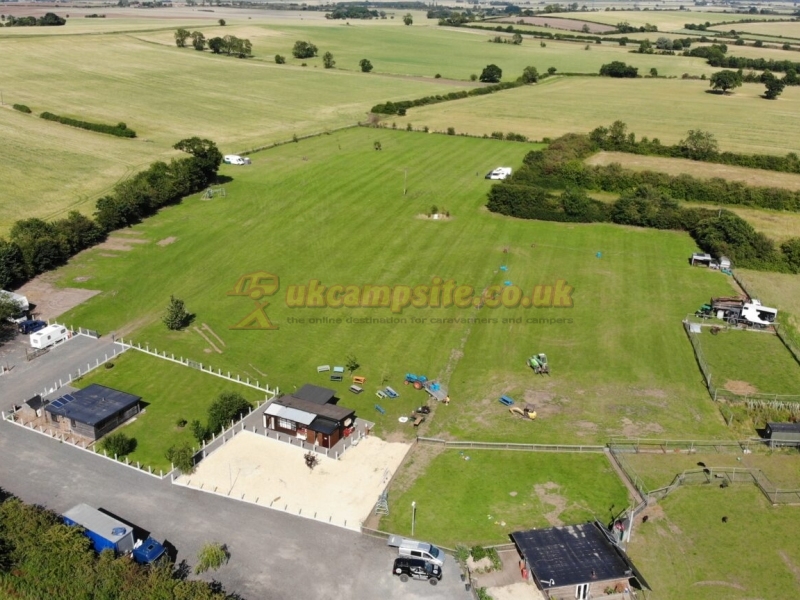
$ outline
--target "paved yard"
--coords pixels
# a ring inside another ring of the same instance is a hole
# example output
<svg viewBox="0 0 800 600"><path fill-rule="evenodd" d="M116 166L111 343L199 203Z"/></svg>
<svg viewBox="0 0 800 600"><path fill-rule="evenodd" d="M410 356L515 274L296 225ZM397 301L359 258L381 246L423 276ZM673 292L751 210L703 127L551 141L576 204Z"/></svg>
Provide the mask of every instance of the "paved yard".
<svg viewBox="0 0 800 600"><path fill-rule="evenodd" d="M347 450L338 460L318 454L318 464L312 471L307 468L303 458L308 450L245 430L201 461L195 473L178 479L178 483L239 498L265 506L352 529L360 529L360 524L367 519L381 493L409 450L411 445L400 443L388 443L374 436L364 438L356 445Z"/></svg>
<svg viewBox="0 0 800 600"><path fill-rule="evenodd" d="M27 362L25 358L25 348L29 349L28 336L19 336L0 347L0 359L9 362L10 372L0 377L0 408L7 410L13 404L18 404L36 394L40 394L45 391L49 392L59 386L59 382L66 385L71 374L75 378L79 368L83 373L90 363L93 367L98 360L102 362L105 358L121 351L121 346L115 345L110 337L97 339L82 335L78 335L52 348L47 353Z"/></svg>
<svg viewBox="0 0 800 600"><path fill-rule="evenodd" d="M288 598L346 598L350 600L414 600L428 598L447 600L472 600L459 579L458 571L451 558L445 564L443 581L435 587L419 581L401 582L390 574L396 552L386 546L385 541L371 538L343 529L169 483L118 465L70 446L59 443L6 422L0 422L0 487L17 495L27 502L40 503L61 512L80 502L106 509L150 531L159 539L166 539L178 548L178 561L185 559L193 566L198 549L209 540L227 544L232 554L229 564L209 575L248 600L284 600Z"/></svg>

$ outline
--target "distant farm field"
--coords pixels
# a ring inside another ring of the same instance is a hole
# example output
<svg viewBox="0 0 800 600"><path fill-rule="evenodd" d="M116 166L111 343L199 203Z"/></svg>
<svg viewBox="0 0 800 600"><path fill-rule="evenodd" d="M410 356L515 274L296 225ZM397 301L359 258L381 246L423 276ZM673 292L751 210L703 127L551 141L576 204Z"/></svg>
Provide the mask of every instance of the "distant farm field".
<svg viewBox="0 0 800 600"><path fill-rule="evenodd" d="M685 174L700 178L708 178L717 177L729 180L742 182L752 186L773 187L800 190L800 174L786 173L696 161L686 159L640 155L621 152L599 152L586 160L587 164L594 165L606 165L617 163L626 168L638 171L647 170L666 173L674 176Z"/></svg>
<svg viewBox="0 0 800 600"><path fill-rule="evenodd" d="M665 144L676 144L690 128L714 132L722 148L733 151L781 154L800 151L800 121L791 117L800 111L800 89L788 87L778 101L772 102L761 99L762 85L746 84L730 96L724 97L706 93L709 84L703 81L650 79L618 80L607 78L568 77L490 95L410 109L406 117L396 119L399 126L411 121L415 127L427 126L440 131L453 126L456 131L482 135L497 131L517 131L536 139L559 136L569 132L588 132L598 126L606 126L618 119L624 121L638 136L657 137Z"/></svg>
<svg viewBox="0 0 800 600"><path fill-rule="evenodd" d="M767 36L778 37L782 37L795 40L800 39L800 22L776 22L754 23L743 23L737 26L732 25L724 26L732 29L736 29L737 33L744 34L748 33ZM722 29L722 27L718 27L717 29Z"/></svg>
<svg viewBox="0 0 800 600"><path fill-rule="evenodd" d="M487 64L497 64L503 71L503 80L513 80L520 76L525 66L534 65L542 72L553 66L560 72L598 73L603 64L619 59L640 68L643 74L655 66L660 74L680 76L685 72L695 75L710 75L714 70L701 59L692 57L631 54L628 49L614 44L590 44L587 51L584 44L545 40L545 47L541 46L540 40L526 37L521 45L489 43L497 35L510 38L509 34L465 28L405 27L370 25L352 22L350 26L332 25L328 27L284 25L279 24L259 27L247 26L238 34L236 28L224 27L225 31L209 30L205 35L223 35L228 32L252 39L258 58L272 63L275 53L286 56L288 64L299 65L305 62L309 68L322 68L322 55L329 50L336 60L336 70L358 71L361 58L368 58L374 66L373 76L379 72L432 78L438 73L444 78L468 80L471 74L479 75ZM295 59L290 55L295 40L309 40L319 47L319 56L311 59ZM141 36L149 40L174 47L173 32L163 31Z"/></svg>
<svg viewBox="0 0 800 600"><path fill-rule="evenodd" d="M377 433L430 434L470 439L540 442L564 441L565 434L576 443L588 443L615 434L728 435L703 387L679 320L711 296L732 292L726 276L687 266L686 258L696 249L687 234L603 225L570 225L511 219L488 214L484 207L490 183L482 176L498 164L518 168L530 144L359 128L290 144L254 155L252 167L225 167L227 197L205 202L193 197L114 237L139 239L126 252L102 247L83 254L57 273L62 285L102 289L102 293L64 316L67 322L118 334L288 389L307 382L331 386L317 365L343 365L348 355L355 355L367 380L364 395L350 395L342 384L332 384L343 396L341 401L377 423ZM288 287L318 280L325 285L429 285L437 277L469 285L477 292L506 281L525 290L561 283L574 289L574 307L484 309L428 306L392 312L389 308L289 308L285 295ZM252 299L231 295L240 276L262 271L280 276L281 290L266 311L278 331L233 329L255 309ZM452 399L450 406L438 406L419 431L397 420L426 401L426 393L402 385L406 372L444 379ZM219 354L196 331L168 332L159 320L171 293L183 298L198 323L208 324L226 343ZM533 403L540 417L534 422L521 421L496 400L502 393L512 396L520 406ZM527 357L545 351L553 366L550 378L534 375L526 365ZM398 400L376 399L375 392L387 384L401 392ZM451 219L436 221L425 218L434 205ZM402 195L407 170L407 195Z"/></svg>
<svg viewBox="0 0 800 600"><path fill-rule="evenodd" d="M653 592L647 597L657 600L688 598L695 600L742 600L756 598L775 600L794 600L797 596L797 574L800 567L800 553L797 542L797 507L772 508L755 485L738 485L725 488L710 486L681 487L647 511L648 521L635 526L628 551L633 561L651 585Z"/></svg>
<svg viewBox="0 0 800 600"><path fill-rule="evenodd" d="M4 102L26 104L34 111L34 116L0 110L0 130L6 145L0 183L5 195L0 202L0 232L23 214L27 216L58 216L74 206L90 213L95 199L117 182L155 159L173 156L172 144L183 138L196 135L214 140L223 152L231 153L304 134L364 121L369 108L377 102L452 91L461 85L340 71L312 70L219 56L150 43L125 35L77 35L12 39L0 37L0 51L4 56ZM124 122L139 135L135 140L124 140L40 120L35 116L44 111L102 123Z"/></svg>
<svg viewBox="0 0 800 600"><path fill-rule="evenodd" d="M631 11L618 10L614 11L590 12L585 13L577 12L568 14L570 19L590 21L598 23L614 25L625 22L637 27L647 24L656 25L660 32L682 29L685 23L703 23L707 22L716 23L723 21L737 21L745 19L776 18L776 15L757 15L715 12L673 11Z"/></svg>

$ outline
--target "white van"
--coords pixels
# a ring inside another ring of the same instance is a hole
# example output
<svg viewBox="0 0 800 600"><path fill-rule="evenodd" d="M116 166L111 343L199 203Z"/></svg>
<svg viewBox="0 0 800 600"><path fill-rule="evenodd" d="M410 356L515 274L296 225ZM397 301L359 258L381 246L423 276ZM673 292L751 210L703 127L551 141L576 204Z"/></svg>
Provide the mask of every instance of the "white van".
<svg viewBox="0 0 800 600"><path fill-rule="evenodd" d="M248 164L242 156L236 155L224 155L223 162L227 164L237 165L241 165Z"/></svg>
<svg viewBox="0 0 800 600"><path fill-rule="evenodd" d="M400 556L404 556L422 559L439 566L443 565L445 558L445 553L440 549L426 542L422 542L404 538L396 535L391 535L388 540L387 545L397 547Z"/></svg>
<svg viewBox="0 0 800 600"><path fill-rule="evenodd" d="M38 331L30 334L30 344L32 348L39 349L46 348L62 342L68 339L70 334L66 328L60 325L50 325Z"/></svg>

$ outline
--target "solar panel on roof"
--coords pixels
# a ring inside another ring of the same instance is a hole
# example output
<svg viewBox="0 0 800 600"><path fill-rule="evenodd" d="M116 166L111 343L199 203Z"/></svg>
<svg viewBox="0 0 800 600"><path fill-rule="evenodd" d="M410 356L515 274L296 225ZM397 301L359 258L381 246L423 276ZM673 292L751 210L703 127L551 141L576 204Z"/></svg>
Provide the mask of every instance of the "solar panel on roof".
<svg viewBox="0 0 800 600"><path fill-rule="evenodd" d="M54 408L60 408L63 406L62 402L59 401L61 400L56 400L52 402L51 406Z"/></svg>
<svg viewBox="0 0 800 600"><path fill-rule="evenodd" d="M76 398L70 394L65 394L62 398L68 401L72 401Z"/></svg>

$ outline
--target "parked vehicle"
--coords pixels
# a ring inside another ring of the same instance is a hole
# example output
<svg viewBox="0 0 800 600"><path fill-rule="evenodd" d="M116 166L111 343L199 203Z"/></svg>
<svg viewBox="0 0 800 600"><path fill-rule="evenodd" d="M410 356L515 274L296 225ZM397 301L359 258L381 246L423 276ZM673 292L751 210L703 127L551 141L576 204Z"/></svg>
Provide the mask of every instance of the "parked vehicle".
<svg viewBox="0 0 800 600"><path fill-rule="evenodd" d="M24 334L29 334L34 333L48 326L47 325L46 321L26 319L18 323L18 329L19 333Z"/></svg>
<svg viewBox="0 0 800 600"><path fill-rule="evenodd" d="M224 155L223 162L227 164L240 165L251 164L251 160L246 157L242 157L238 155Z"/></svg>
<svg viewBox="0 0 800 600"><path fill-rule="evenodd" d="M445 555L443 551L432 544L404 538L401 536L393 535L388 538L387 545L397 547L400 556L418 558L432 563L439 566L443 565L445 559Z"/></svg>
<svg viewBox="0 0 800 600"><path fill-rule="evenodd" d="M157 560L165 554L166 550L164 546L151 537L141 540L134 540L134 531L132 527L96 509L85 504L79 504L62 515L64 522L68 525L82 527L86 536L91 540L95 550L99 553L105 550L111 550L118 556L131 555L133 559L142 564L149 564Z"/></svg>
<svg viewBox="0 0 800 600"><path fill-rule="evenodd" d="M703 305L695 315L705 318L714 317L727 321L731 325L742 324L762 328L774 325L777 319L778 309L763 306L759 300L755 299L750 300L742 297L720 297L711 299L711 303Z"/></svg>
<svg viewBox="0 0 800 600"><path fill-rule="evenodd" d="M508 167L498 167L487 174L485 178L493 180L503 180L510 176L512 172L512 168Z"/></svg>
<svg viewBox="0 0 800 600"><path fill-rule="evenodd" d="M32 348L37 349L46 348L62 342L69 338L70 334L64 326L58 325L49 325L40 330L35 332L30 335L30 344Z"/></svg>
<svg viewBox="0 0 800 600"><path fill-rule="evenodd" d="M394 560L393 574L399 577L402 582L406 582L410 579L426 580L432 585L437 585L442 577L442 571L440 566L422 559L401 557Z"/></svg>

